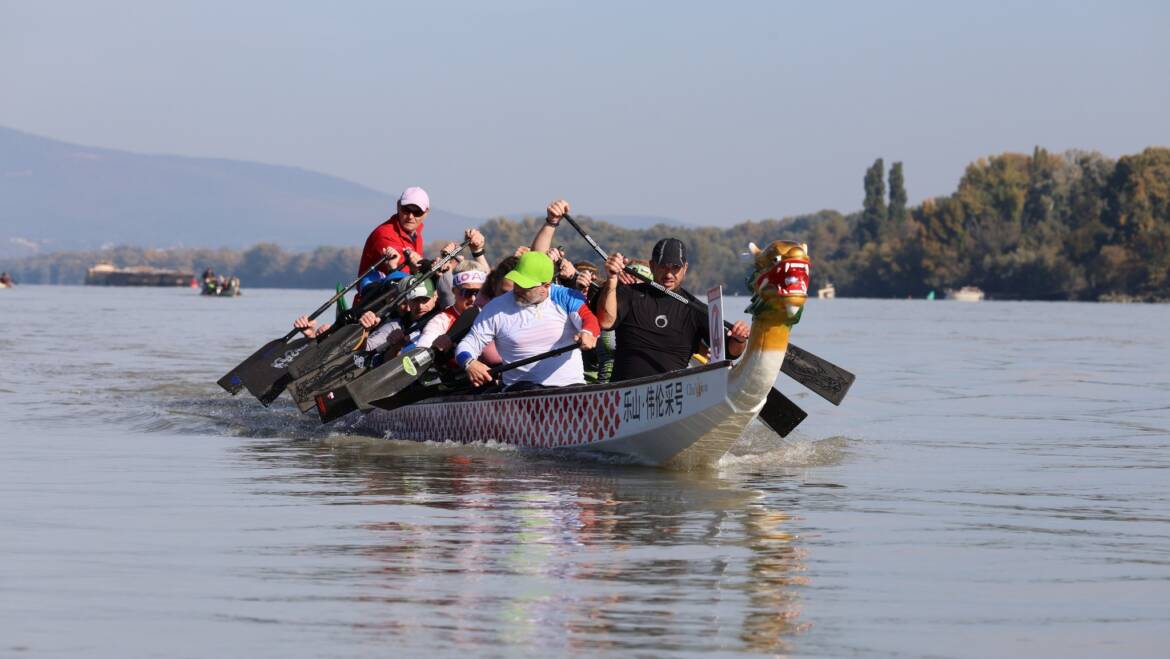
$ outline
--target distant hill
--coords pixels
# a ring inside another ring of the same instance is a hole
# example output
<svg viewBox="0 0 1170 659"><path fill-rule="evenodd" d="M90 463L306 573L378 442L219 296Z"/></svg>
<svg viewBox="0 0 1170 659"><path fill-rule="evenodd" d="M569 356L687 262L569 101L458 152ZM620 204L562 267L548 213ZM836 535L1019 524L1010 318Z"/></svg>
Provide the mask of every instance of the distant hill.
<svg viewBox="0 0 1170 659"><path fill-rule="evenodd" d="M579 211L575 210L571 215L587 215L595 220L607 222L614 225L632 229L647 229L661 225L693 228L697 226L671 217L644 215L614 214L595 214L582 209ZM518 213L509 213L502 216L507 219L514 220L521 220L526 217L545 217L546 210L541 209L528 212Z"/></svg>
<svg viewBox="0 0 1170 659"><path fill-rule="evenodd" d="M359 244L373 226L392 214L396 197L343 179L298 168L230 160L142 154L76 145L0 127L0 256L16 256L64 250L89 249L114 243L159 247L196 246L242 247L260 242L275 242L291 248L306 248L324 244ZM427 238L455 237L467 226L475 226L484 221L434 209L428 222Z"/></svg>

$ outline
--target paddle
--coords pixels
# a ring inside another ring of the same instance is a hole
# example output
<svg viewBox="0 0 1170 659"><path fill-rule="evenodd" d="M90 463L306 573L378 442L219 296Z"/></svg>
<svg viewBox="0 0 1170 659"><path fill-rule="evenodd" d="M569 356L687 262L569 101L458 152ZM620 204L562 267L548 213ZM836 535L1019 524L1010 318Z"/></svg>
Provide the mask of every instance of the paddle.
<svg viewBox="0 0 1170 659"><path fill-rule="evenodd" d="M317 345L315 350L300 357L287 368L287 378L277 383L281 390L295 380L295 391L294 400L302 411L306 411L315 405L315 395L329 391L351 380L362 373L353 374L354 369L365 369L358 356L354 355L365 341L366 331L360 324L354 323L338 328ZM417 274L405 282L392 302L384 306L378 314L380 320L385 321L422 281L437 276L444 265L453 259L469 245L469 239L449 254L435 262L427 272ZM278 389L268 399L268 403L280 394Z"/></svg>
<svg viewBox="0 0 1170 659"><path fill-rule="evenodd" d="M496 376L510 370L581 348L579 343L572 343L558 348L507 364L503 364L490 368L489 372ZM391 396L391 397L370 401L371 406L392 411L404 403L399 400L400 396ZM468 376L463 372L457 379L466 380Z"/></svg>
<svg viewBox="0 0 1170 659"><path fill-rule="evenodd" d="M579 349L581 347L579 343L572 343L555 349L506 364L497 365L488 370L494 377L510 370ZM371 401L373 407L390 410L395 409L403 404L396 396L382 399ZM458 381L468 381L468 376L465 372L458 375L454 380Z"/></svg>
<svg viewBox="0 0 1170 659"><path fill-rule="evenodd" d="M373 407L371 401L389 398L421 379L434 362L437 351L429 347L420 347L382 364L342 387L344 394L335 390L318 397L318 410L322 412L323 402L319 399L324 398L326 408L330 401L345 397L350 398L359 410L367 411ZM462 312L445 335L455 345L469 329L479 313L479 309L473 306Z"/></svg>
<svg viewBox="0 0 1170 659"><path fill-rule="evenodd" d="M855 378L853 374L789 342L785 357L780 370L787 375L835 405L840 404ZM691 300L675 292L670 290L634 269L627 266L625 271L659 291L680 302L689 305L706 313L706 306L697 300ZM565 214L564 219L589 243L602 259L608 259L608 255L584 229L569 215ZM725 320L724 326L729 328L733 325Z"/></svg>
<svg viewBox="0 0 1170 659"><path fill-rule="evenodd" d="M334 382L331 389L314 395L312 399L322 423L327 423L356 410L367 411L373 407L367 403L369 399L378 398L389 399L422 378L433 364L437 352L432 348L418 347L372 369L359 373L352 372ZM456 342L470 326L479 310L473 307L461 314L446 336Z"/></svg>
<svg viewBox="0 0 1170 659"><path fill-rule="evenodd" d="M510 370L569 352L580 348L582 344L576 343L572 343L565 346L506 364L501 364L490 368L489 371L494 377ZM466 378L466 372L462 375Z"/></svg>
<svg viewBox="0 0 1170 659"><path fill-rule="evenodd" d="M356 322L333 327L318 337L318 342L314 349L301 356L288 368L294 379L302 377L322 364L334 359L340 354L352 351L355 340L359 341L364 329ZM365 310L376 311L381 321L388 319L396 311L399 304L406 299L412 290L425 280L437 276L445 265L461 253L469 244L471 240L466 240L448 255L434 262L429 270L417 274L385 291L369 304L363 303L360 307L352 310L351 315L355 321ZM393 300L388 303L383 302L394 292Z"/></svg>
<svg viewBox="0 0 1170 659"><path fill-rule="evenodd" d="M781 437L785 437L807 417L807 413L785 396L773 387L769 391L766 402L758 414L758 419Z"/></svg>
<svg viewBox="0 0 1170 659"><path fill-rule="evenodd" d="M284 370L309 344L311 340L303 338L291 344L287 341L301 331L295 328L284 336L267 343L217 381L217 384L233 395L237 394L241 388L247 387L250 393L258 397L270 387L272 383L282 375ZM384 256L349 284L338 292L309 316L310 321L323 313L368 275L389 258Z"/></svg>

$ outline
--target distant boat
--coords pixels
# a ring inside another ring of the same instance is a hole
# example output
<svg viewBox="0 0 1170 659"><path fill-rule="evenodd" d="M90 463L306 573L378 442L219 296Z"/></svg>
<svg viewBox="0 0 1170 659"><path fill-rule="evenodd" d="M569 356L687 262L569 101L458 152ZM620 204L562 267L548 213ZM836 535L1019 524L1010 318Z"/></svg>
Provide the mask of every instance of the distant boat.
<svg viewBox="0 0 1170 659"><path fill-rule="evenodd" d="M833 284L826 282L826 284L818 289L817 294L818 299L835 299L835 288Z"/></svg>
<svg viewBox="0 0 1170 659"><path fill-rule="evenodd" d="M973 302L982 301L986 295L980 288L972 286L965 286L958 290L946 290L946 299L968 302Z"/></svg>
<svg viewBox="0 0 1170 659"><path fill-rule="evenodd" d="M88 269L85 280L85 285L108 286L139 286L162 287L189 287L194 279L194 275L190 273L158 269L146 266L138 266L123 268L118 268L109 263L100 263Z"/></svg>
<svg viewBox="0 0 1170 659"><path fill-rule="evenodd" d="M201 294L208 296L233 297L241 295L240 282L240 278L234 277L210 277L204 280Z"/></svg>

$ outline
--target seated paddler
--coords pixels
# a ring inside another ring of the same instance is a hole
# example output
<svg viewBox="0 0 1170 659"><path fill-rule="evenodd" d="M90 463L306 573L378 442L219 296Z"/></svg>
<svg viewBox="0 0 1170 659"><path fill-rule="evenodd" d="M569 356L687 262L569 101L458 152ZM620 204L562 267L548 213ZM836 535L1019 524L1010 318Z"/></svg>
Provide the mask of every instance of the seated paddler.
<svg viewBox="0 0 1170 659"><path fill-rule="evenodd" d="M698 305L684 304L646 283L619 286L619 277L629 262L619 253L613 253L605 263L607 277L595 301L595 308L602 330L614 329L616 334L616 349L611 381L615 382L649 376L686 368L693 354L706 355L708 336L708 316L703 302ZM691 301L699 301L681 286L688 270L687 251L684 243L676 238L666 238L655 244L649 263L653 281ZM750 331L750 325L738 320L726 334L725 354L732 358L738 357L744 350Z"/></svg>
<svg viewBox="0 0 1170 659"><path fill-rule="evenodd" d="M380 353L381 358L374 361L373 366L385 359L395 357L404 346L417 340L426 324L438 313L437 305L438 295L432 278L427 278L416 285L398 307L397 312L392 318L384 322L373 311L367 311L359 317L358 322L370 332L365 342L364 349L368 352Z"/></svg>
<svg viewBox="0 0 1170 659"><path fill-rule="evenodd" d="M477 261L464 261L456 268L452 278L454 303L433 316L426 324L416 341L405 348L409 349L414 346L428 348L433 347L440 352L449 352L455 347L446 335L458 318L464 313L475 306L475 302L487 278L487 269Z"/></svg>
<svg viewBox="0 0 1170 659"><path fill-rule="evenodd" d="M492 341L506 364L575 344L585 350L593 348L601 328L580 293L553 283L554 267L552 260L543 252L529 251L521 256L506 278L514 284L512 291L491 300L482 310L468 333L456 347L456 361L465 370L473 386L483 386L494 380L489 367L479 359L484 348ZM503 385L509 391L584 384L581 350L573 350L504 372Z"/></svg>

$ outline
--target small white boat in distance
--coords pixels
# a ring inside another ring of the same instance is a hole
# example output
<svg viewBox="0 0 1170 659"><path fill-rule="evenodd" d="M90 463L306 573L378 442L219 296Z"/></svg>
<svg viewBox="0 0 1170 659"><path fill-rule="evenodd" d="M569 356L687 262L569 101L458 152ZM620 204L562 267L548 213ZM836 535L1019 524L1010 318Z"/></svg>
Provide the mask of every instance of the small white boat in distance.
<svg viewBox="0 0 1170 659"><path fill-rule="evenodd" d="M946 290L946 299L968 302L973 302L982 301L986 295L980 288L972 286L965 286L958 290Z"/></svg>
<svg viewBox="0 0 1170 659"><path fill-rule="evenodd" d="M817 299L835 299L835 288L832 283L826 282L824 286L820 287L817 292Z"/></svg>

